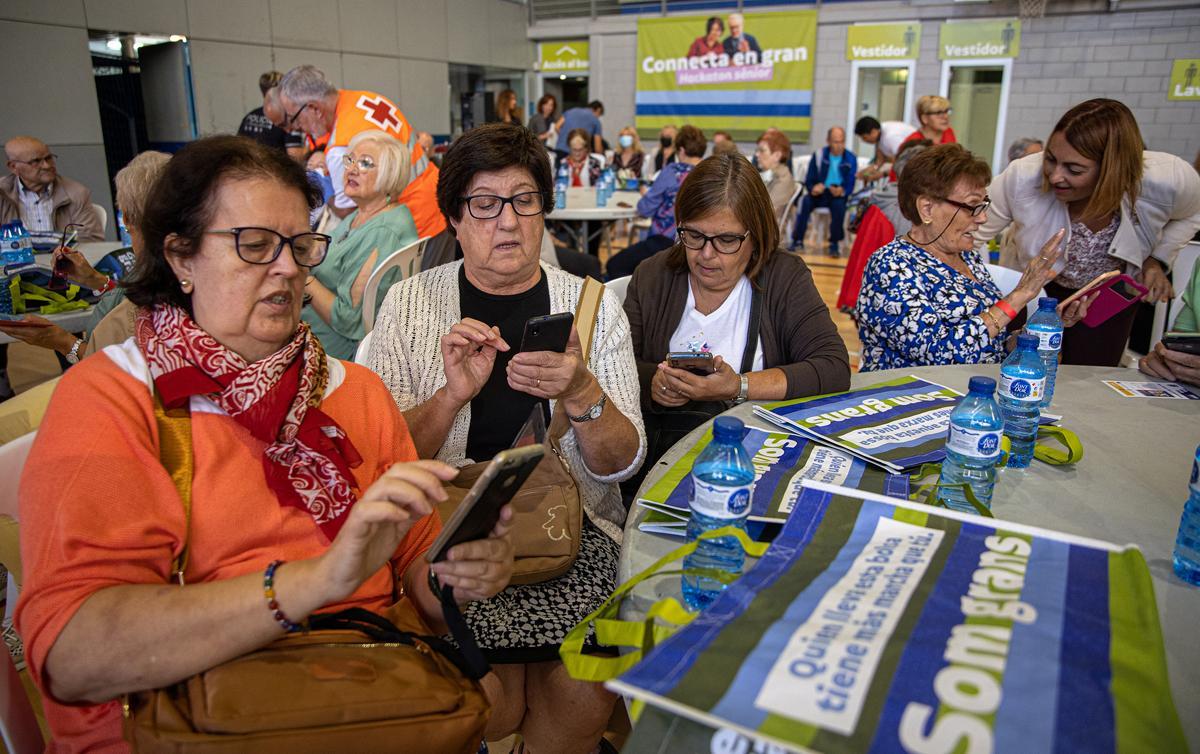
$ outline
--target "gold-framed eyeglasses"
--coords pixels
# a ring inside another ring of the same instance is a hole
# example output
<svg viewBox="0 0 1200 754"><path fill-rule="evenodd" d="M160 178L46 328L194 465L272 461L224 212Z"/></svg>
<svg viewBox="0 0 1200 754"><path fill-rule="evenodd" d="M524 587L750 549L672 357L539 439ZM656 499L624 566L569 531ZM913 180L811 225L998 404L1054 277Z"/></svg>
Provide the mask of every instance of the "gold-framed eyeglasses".
<svg viewBox="0 0 1200 754"><path fill-rule="evenodd" d="M234 238L236 251L240 259L250 264L263 265L272 263L278 258L285 244L291 247L296 264L303 267L311 268L319 265L325 258L331 239L328 235L312 232L308 232L289 237L283 235L271 229L251 226L203 231L207 234L230 235Z"/></svg>
<svg viewBox="0 0 1200 754"><path fill-rule="evenodd" d="M377 166L376 162L368 156L364 156L360 158L356 158L352 153L348 153L341 158L346 169L353 167L357 167L360 171L367 172L375 169Z"/></svg>
<svg viewBox="0 0 1200 754"><path fill-rule="evenodd" d="M677 229L677 236L679 240L685 247L695 250L702 250L706 243L711 243L715 251L722 254L734 254L738 252L743 243L750 235L749 231L742 234L725 233L710 236L696 230L680 225Z"/></svg>

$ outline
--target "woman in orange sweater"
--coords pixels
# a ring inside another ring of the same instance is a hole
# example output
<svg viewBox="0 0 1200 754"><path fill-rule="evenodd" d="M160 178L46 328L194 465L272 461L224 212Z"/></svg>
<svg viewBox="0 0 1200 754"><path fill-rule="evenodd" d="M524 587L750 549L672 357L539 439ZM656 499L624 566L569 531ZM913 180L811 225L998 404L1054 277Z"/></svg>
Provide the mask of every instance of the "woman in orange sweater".
<svg viewBox="0 0 1200 754"><path fill-rule="evenodd" d="M488 539L462 544L449 560L429 567L421 556L441 528L433 507L454 469L436 461L418 461L404 421L377 375L328 357L299 317L306 271L323 260L329 237L309 232L308 211L317 199L301 168L283 155L238 137L215 137L191 143L173 158L155 185L143 220L147 249L126 289L138 309L135 337L86 359L66 375L55 393L28 460L20 488L22 548L28 578L15 616L33 676L43 695L55 751L122 751L120 695L171 684L267 644L318 611L355 606L382 612L400 591L432 631L446 632L439 604L427 583L430 567L460 602L490 597L506 586L513 566L507 511ZM156 399L167 409L190 408L193 465L190 516L162 460L155 414ZM187 545L184 587L172 585L172 560ZM263 585L273 577L274 599L268 607Z"/></svg>

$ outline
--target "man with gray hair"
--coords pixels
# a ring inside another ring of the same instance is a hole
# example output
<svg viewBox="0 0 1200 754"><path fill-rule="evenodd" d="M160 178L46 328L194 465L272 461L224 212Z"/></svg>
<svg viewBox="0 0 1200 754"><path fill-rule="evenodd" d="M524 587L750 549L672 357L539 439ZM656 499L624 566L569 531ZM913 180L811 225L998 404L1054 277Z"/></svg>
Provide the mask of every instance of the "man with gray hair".
<svg viewBox="0 0 1200 754"><path fill-rule="evenodd" d="M411 153L411 181L395 200L410 209L420 237L433 237L445 230L446 224L436 199L438 170L417 140L417 133L396 105L381 94L362 90L337 89L315 66L301 65L289 71L280 82L280 103L284 110L284 128L306 132L314 147L324 141L326 166L336 194L327 205L341 218L347 215L357 207L344 193L345 160L350 140L361 131L382 130L406 145Z"/></svg>
<svg viewBox="0 0 1200 754"><path fill-rule="evenodd" d="M1012 142L1008 148L1007 155L1009 162L1017 160L1029 155L1039 153L1044 150L1042 141L1034 138L1026 137L1021 137Z"/></svg>
<svg viewBox="0 0 1200 754"><path fill-rule="evenodd" d="M29 231L61 231L69 224L79 225L77 234L80 241L104 241L104 231L98 215L93 208L90 190L80 183L57 173L57 156L38 138L27 136L16 136L5 142L4 149L10 175L0 179L0 222L7 223L19 219Z"/></svg>

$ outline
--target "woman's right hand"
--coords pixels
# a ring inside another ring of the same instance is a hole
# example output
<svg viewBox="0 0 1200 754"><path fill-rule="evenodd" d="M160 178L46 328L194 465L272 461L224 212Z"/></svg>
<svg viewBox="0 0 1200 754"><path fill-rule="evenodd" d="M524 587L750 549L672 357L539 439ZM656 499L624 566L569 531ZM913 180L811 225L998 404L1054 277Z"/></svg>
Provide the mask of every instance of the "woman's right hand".
<svg viewBox="0 0 1200 754"><path fill-rule="evenodd" d="M1038 256L1031 261L1023 273L1017 285L1006 297L1018 311L1031 301L1039 296L1045 285L1057 276L1054 266L1061 254L1061 241L1065 234L1065 229L1061 229L1043 245Z"/></svg>
<svg viewBox="0 0 1200 754"><path fill-rule="evenodd" d="M447 382L445 389L458 406L465 405L477 395L490 376L497 352L511 350L509 346L501 336L498 327L489 327L480 321L470 318L465 318L453 326L449 332L441 338L441 349Z"/></svg>
<svg viewBox="0 0 1200 754"><path fill-rule="evenodd" d="M435 503L448 499L441 483L457 476L458 470L440 461L422 460L394 464L366 490L351 509L344 524L326 552L320 558L322 574L321 583L327 591L323 596L322 604L337 602L348 597L391 558L406 534L418 520L432 512Z"/></svg>

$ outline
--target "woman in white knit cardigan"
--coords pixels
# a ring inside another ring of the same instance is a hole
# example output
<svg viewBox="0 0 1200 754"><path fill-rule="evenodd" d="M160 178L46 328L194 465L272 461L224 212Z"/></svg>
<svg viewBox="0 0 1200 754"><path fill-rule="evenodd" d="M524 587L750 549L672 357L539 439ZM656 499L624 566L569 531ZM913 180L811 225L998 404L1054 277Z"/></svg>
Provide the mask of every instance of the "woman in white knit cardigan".
<svg viewBox="0 0 1200 754"><path fill-rule="evenodd" d="M551 172L545 150L528 130L508 124L487 124L464 134L444 156L437 190L439 203L462 247L464 260L434 268L393 286L386 297L373 336L368 365L381 376L404 413L419 454L459 466L486 459L510 445L532 409L563 411L572 420L561 446L579 486L585 515L579 555L571 570L557 580L512 587L464 612L496 672L484 680L494 707L486 738L495 740L520 731L527 752L587 752L596 751L616 698L600 685L571 680L556 653L566 632L595 609L614 589L625 510L616 484L636 472L646 453L638 381L628 322L616 296L606 292L601 303L586 367L574 330L565 352L518 353L523 326L528 317L575 310L582 280L558 269L540 266L539 255L544 228L543 211L552 206Z"/></svg>

